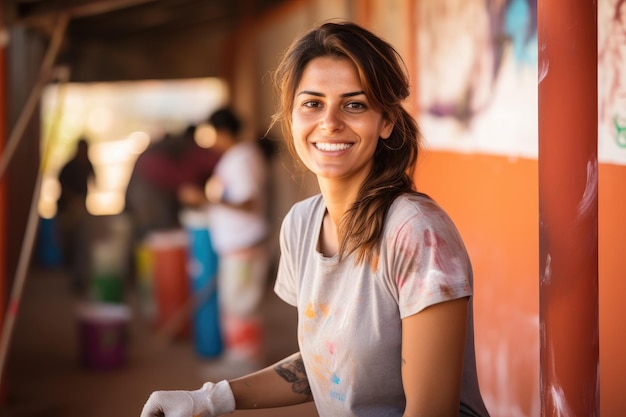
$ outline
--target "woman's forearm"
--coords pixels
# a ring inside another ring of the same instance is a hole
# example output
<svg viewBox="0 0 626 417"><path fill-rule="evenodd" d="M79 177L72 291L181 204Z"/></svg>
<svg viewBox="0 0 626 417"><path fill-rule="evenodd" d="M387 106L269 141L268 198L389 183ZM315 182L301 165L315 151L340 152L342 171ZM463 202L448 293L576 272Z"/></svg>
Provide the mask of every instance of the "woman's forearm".
<svg viewBox="0 0 626 417"><path fill-rule="evenodd" d="M238 378L229 381L235 399L236 409L270 408L300 404L313 400L300 353L296 353L282 360L275 364L254 373Z"/></svg>

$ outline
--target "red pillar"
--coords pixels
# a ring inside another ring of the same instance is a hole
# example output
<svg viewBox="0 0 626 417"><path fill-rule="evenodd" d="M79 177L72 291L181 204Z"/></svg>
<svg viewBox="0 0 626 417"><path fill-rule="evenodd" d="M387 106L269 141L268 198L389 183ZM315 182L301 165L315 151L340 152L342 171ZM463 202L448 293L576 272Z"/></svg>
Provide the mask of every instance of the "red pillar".
<svg viewBox="0 0 626 417"><path fill-rule="evenodd" d="M540 282L540 328L541 416L599 417L598 243L597 186L598 182L597 137L597 13L595 0L538 0L539 88L539 158Z"/></svg>

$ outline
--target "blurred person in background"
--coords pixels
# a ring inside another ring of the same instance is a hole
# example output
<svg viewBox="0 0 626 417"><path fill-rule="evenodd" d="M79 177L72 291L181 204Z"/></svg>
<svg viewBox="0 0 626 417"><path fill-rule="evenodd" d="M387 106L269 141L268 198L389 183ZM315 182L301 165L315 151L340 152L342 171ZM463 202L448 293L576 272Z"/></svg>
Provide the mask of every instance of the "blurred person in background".
<svg viewBox="0 0 626 417"><path fill-rule="evenodd" d="M217 278L218 297L220 308L220 321L225 341L227 363L236 363L240 366L257 367L262 361L262 323L259 310L266 286L270 263L267 241L269 230L266 202L268 166L266 156L258 144L242 139L242 122L231 108L223 108L214 112L208 119L208 124L215 136L213 145L222 155L214 170L214 174L203 187L188 185L181 187L178 194L181 202L191 207L205 207L208 227L213 246L219 258Z"/></svg>
<svg viewBox="0 0 626 417"><path fill-rule="evenodd" d="M95 170L89 158L89 145L86 138L80 137L76 144L76 149L74 154L61 169L58 176L61 192L57 205L61 242L61 247L64 265L70 273L72 288L78 292L84 291L89 277L90 254L89 229L88 223L90 215L87 209L86 202L89 184L95 182Z"/></svg>
<svg viewBox="0 0 626 417"><path fill-rule="evenodd" d="M221 154L216 149L200 147L195 140L196 125L189 125L181 135L172 135L168 134L162 139L149 146L137 159L126 192L126 210L130 215L133 226L135 243L139 242L151 232L161 230L175 229L181 226L179 220L180 203L177 197L178 190L184 185L201 186L211 176Z"/></svg>

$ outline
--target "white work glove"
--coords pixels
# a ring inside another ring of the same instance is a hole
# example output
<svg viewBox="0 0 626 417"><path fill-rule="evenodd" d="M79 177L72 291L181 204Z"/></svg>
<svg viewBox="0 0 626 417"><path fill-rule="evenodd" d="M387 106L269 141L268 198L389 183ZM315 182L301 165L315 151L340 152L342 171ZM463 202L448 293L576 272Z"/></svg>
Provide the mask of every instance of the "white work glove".
<svg viewBox="0 0 626 417"><path fill-rule="evenodd" d="M156 391L152 393L143 408L140 417L215 417L234 412L235 406L235 402L233 394L229 384L225 379L215 384L210 382L205 383L200 390L188 391L179 390L173 391Z"/></svg>

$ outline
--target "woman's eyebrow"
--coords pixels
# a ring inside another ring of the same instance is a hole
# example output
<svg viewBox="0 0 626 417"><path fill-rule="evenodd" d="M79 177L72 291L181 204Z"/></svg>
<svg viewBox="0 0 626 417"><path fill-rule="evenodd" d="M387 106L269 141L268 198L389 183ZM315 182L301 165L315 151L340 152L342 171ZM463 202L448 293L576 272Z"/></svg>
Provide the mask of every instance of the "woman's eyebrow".
<svg viewBox="0 0 626 417"><path fill-rule="evenodd" d="M321 93L312 91L304 90L297 93L298 97L300 95L310 95L320 97L324 97L325 95Z"/></svg>
<svg viewBox="0 0 626 417"><path fill-rule="evenodd" d="M310 95L320 97L325 97L325 94L318 92L306 90L302 90L304 91L300 91L297 95ZM349 92L341 94L340 97L351 97L365 94L365 92L361 90L362 91Z"/></svg>
<svg viewBox="0 0 626 417"><path fill-rule="evenodd" d="M341 97L351 97L360 95L364 95L365 93L365 92L361 90L359 91L352 92L341 94Z"/></svg>

